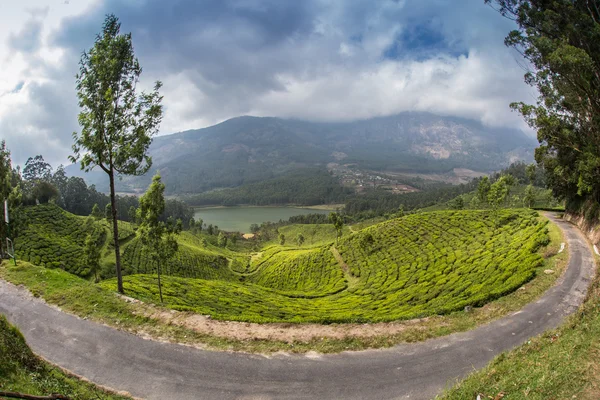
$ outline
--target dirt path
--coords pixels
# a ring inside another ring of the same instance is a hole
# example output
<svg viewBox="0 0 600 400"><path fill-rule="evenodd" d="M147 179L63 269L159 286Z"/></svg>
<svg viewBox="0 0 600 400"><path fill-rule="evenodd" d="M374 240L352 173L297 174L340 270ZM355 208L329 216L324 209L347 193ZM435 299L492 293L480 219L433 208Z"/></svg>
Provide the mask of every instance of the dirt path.
<svg viewBox="0 0 600 400"><path fill-rule="evenodd" d="M198 350L187 346L148 340L62 312L34 297L25 290L0 280L0 312L6 315L10 322L19 327L33 351L52 362L98 384L130 392L133 396L151 399L388 399L394 398L430 399L448 384L484 366L498 354L521 344L548 329L557 327L567 315L573 313L585 298L588 286L595 272L594 255L583 235L573 226L561 222L571 253L567 269L556 285L536 301L517 312L468 332L458 333L420 343L402 344L387 350L368 351L330 355L309 354L301 356L282 354L267 357L256 355Z"/></svg>

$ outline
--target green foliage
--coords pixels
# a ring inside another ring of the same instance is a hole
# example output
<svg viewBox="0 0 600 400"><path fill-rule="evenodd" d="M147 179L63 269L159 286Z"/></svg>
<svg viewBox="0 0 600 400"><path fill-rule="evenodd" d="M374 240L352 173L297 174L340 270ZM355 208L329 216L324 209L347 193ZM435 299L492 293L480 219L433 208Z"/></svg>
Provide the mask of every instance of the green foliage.
<svg viewBox="0 0 600 400"><path fill-rule="evenodd" d="M227 268L227 257L205 248L209 245L202 243L202 239L195 238L191 235L183 232L178 239L179 245L172 258L163 263L161 267L161 274L190 278L229 280L235 279L234 275ZM158 265L146 248L142 244L138 237L125 246L123 252L123 266L124 274L156 274L158 270Z"/></svg>
<svg viewBox="0 0 600 400"><path fill-rule="evenodd" d="M227 243L227 236L226 236L223 231L219 232L217 242L219 247L226 247Z"/></svg>
<svg viewBox="0 0 600 400"><path fill-rule="evenodd" d="M41 181L36 183L33 189L33 194L36 199L42 204L48 203L52 199L56 199L59 195L59 191L50 183L45 181Z"/></svg>
<svg viewBox="0 0 600 400"><path fill-rule="evenodd" d="M161 97L158 91L163 84L156 82L153 93L136 93L136 86L142 71L140 64L134 55L131 34L120 35L120 23L114 15L107 15L103 27L102 33L98 35L92 49L82 54L80 62L80 71L77 77L77 93L81 110L79 117L79 123L82 129L81 134L73 133L74 140L72 162L80 160L82 169L89 171L96 165L108 175L110 182L112 217L115 240L114 244L119 292L124 292L122 287L119 243L117 239L118 231L114 181L115 173L121 175L142 175L151 167L151 159L147 154L153 135L157 133L162 117Z"/></svg>
<svg viewBox="0 0 600 400"><path fill-rule="evenodd" d="M373 322L412 318L461 310L466 306L479 306L513 291L533 277L544 261L536 250L549 241L545 223L539 223L537 212L522 210L499 210L497 225L486 211L449 211L414 214L375 225L343 238L337 247L343 263L335 258L331 244L336 233L332 225L329 244L309 249L288 249L275 244L265 248L251 264L234 252L228 269L226 260L215 268L215 276L209 279L183 279L165 275L163 282L165 300L172 308L210 314L215 318L257 322ZM128 293L143 300L156 301L158 295L153 278L145 275L132 275L124 278ZM105 287L114 288L114 280L102 282ZM190 242L195 236L188 233ZM228 275L218 279L220 273ZM147 265L140 261L137 266Z"/></svg>
<svg viewBox="0 0 600 400"><path fill-rule="evenodd" d="M563 0L540 2L533 2L525 0L494 0L502 14L516 21L518 29L509 33L505 40L506 44L517 49L532 66L525 76L525 82L537 88L539 94L537 104L513 103L512 107L520 111L526 121L537 133L540 144L535 153L536 160L545 170L547 183L557 198L566 199L568 204L577 197L600 202L600 154L598 150L600 143L600 78L600 9L596 1L577 1Z"/></svg>
<svg viewBox="0 0 600 400"><path fill-rule="evenodd" d="M461 210L465 208L463 196L459 196L449 202L448 205L451 209L457 210Z"/></svg>
<svg viewBox="0 0 600 400"><path fill-rule="evenodd" d="M338 293L348 287L341 269L327 246L321 248L306 250L294 250L280 251L263 258L255 268L259 271L250 277L249 281L264 287L276 289L284 293L289 297L298 297L309 298L322 297Z"/></svg>
<svg viewBox="0 0 600 400"><path fill-rule="evenodd" d="M99 207L97 203L96 202L92 208L92 210L90 216L94 218L97 221L101 219L102 218L102 214Z"/></svg>
<svg viewBox="0 0 600 400"><path fill-rule="evenodd" d="M297 241L298 246L302 246L304 243L305 239L303 234L301 233L299 233L296 238L296 243Z"/></svg>
<svg viewBox="0 0 600 400"><path fill-rule="evenodd" d="M163 213L165 208L165 203L164 194L165 186L161 181L160 175L156 174L153 178L150 186L146 192L140 199L140 203L139 212L136 217L140 223L138 233L142 244L151 258L157 265L158 282L161 304L163 301L160 278L161 270L161 266L173 258L178 249L178 243L173 236L181 231L181 226L173 221L173 218L169 218L166 224L159 219Z"/></svg>
<svg viewBox="0 0 600 400"><path fill-rule="evenodd" d="M94 277L96 282L99 282L100 258L101 258L100 249L99 245L95 239L91 234L88 234L85 241L84 248L84 262L89 268L91 273Z"/></svg>
<svg viewBox="0 0 600 400"><path fill-rule="evenodd" d="M208 192L186 198L186 202L191 205L222 205L226 206L242 204L259 205L293 204L304 205L315 205L342 202L353 192L349 189L341 186L338 179L332 176L324 169L307 168L298 170L277 178L267 180L263 182L244 185L234 188Z"/></svg>
<svg viewBox="0 0 600 400"><path fill-rule="evenodd" d="M526 207L530 208L533 206L535 199L535 195L534 190L532 185L531 184L526 187L523 201L526 206Z"/></svg>
<svg viewBox="0 0 600 400"><path fill-rule="evenodd" d="M24 227L19 239L15 244L15 249L18 258L43 266L51 268L61 268L76 275L84 277L89 276L92 272L86 261L85 252L85 241L89 234L95 243L103 243L106 239L106 232L103 227L92 220L85 220L64 211L55 205L49 204L45 205L31 206L23 208Z"/></svg>
<svg viewBox="0 0 600 400"><path fill-rule="evenodd" d="M482 177L478 184L477 189L477 197L480 203L485 205L488 201L488 195L491 189L491 184L489 178L490 177L485 176L483 177Z"/></svg>
<svg viewBox="0 0 600 400"><path fill-rule="evenodd" d="M336 244L338 243L339 239L342 235L344 222L343 217L336 212L333 212L329 214L328 218L329 220L333 225L336 230Z"/></svg>
<svg viewBox="0 0 600 400"><path fill-rule="evenodd" d="M279 244L282 246L286 245L285 244L285 235L283 233L279 233L279 238L278 236L279 242Z"/></svg>

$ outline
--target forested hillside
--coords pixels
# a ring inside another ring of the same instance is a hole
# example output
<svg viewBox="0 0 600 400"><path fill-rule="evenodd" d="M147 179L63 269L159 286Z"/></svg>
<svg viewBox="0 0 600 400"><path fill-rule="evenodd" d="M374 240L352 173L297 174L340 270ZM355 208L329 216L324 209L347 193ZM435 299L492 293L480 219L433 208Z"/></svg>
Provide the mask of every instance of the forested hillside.
<svg viewBox="0 0 600 400"><path fill-rule="evenodd" d="M275 118L242 117L231 119L215 126L155 138L149 151L154 161L152 172L159 169L167 185L166 189L168 194L200 193L216 188L234 187L269 180L303 168L319 166L323 168L330 162L351 163L365 169L419 172L446 172L456 168L467 168L479 171L492 171L508 165L515 160L532 160L535 141L518 130L488 128L474 121L425 113L403 113L398 115L345 123L321 123ZM120 185L122 190L144 189L150 181L148 174L141 178L127 178ZM84 176L97 183L95 175L83 174L71 165L67 170L69 174Z"/></svg>

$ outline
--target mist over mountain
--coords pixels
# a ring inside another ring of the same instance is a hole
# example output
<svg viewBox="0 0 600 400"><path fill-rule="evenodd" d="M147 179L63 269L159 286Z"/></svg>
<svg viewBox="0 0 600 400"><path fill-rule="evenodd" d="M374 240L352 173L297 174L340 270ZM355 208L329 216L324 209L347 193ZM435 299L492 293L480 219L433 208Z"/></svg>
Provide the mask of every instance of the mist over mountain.
<svg viewBox="0 0 600 400"><path fill-rule="evenodd" d="M306 167L326 167L329 163L354 164L361 169L369 170L420 173L444 173L456 168L463 168L484 172L498 170L517 160L531 161L536 141L519 130L502 128L489 128L475 121L453 117L445 117L423 112L408 112L395 115L342 123L323 123L267 117L237 117L207 128L182 132L155 138L150 148L153 164L150 172L143 177L127 177L119 183L121 191L144 189L157 169L163 177L169 194L199 193L217 188L232 187L263 181ZM101 173L81 174L76 166L68 166L68 173L85 177L88 182L97 184L100 190L104 189L105 180Z"/></svg>

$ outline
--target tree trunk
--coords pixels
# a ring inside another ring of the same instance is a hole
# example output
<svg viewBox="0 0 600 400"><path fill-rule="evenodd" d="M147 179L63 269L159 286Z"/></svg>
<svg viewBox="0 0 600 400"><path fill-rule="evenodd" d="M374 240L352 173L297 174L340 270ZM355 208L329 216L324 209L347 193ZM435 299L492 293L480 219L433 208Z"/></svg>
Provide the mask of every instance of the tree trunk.
<svg viewBox="0 0 600 400"><path fill-rule="evenodd" d="M158 261L157 264L158 282L159 291L160 301L162 305L163 303L162 289L160 277L161 269L160 261Z"/></svg>
<svg viewBox="0 0 600 400"><path fill-rule="evenodd" d="M113 225L114 245L115 249L116 263L117 287L119 293L124 294L121 266L120 253L118 234L117 212L115 191L114 176L114 171L111 166L111 169L109 174L110 186L110 191L111 209Z"/></svg>

